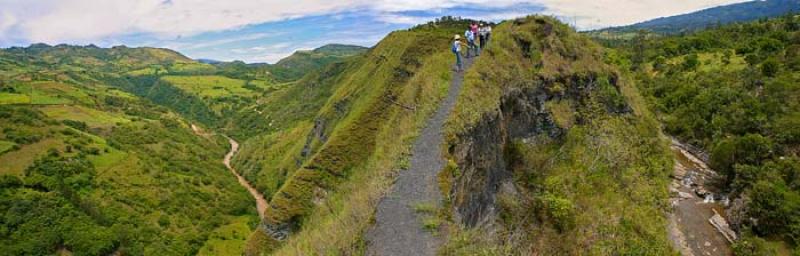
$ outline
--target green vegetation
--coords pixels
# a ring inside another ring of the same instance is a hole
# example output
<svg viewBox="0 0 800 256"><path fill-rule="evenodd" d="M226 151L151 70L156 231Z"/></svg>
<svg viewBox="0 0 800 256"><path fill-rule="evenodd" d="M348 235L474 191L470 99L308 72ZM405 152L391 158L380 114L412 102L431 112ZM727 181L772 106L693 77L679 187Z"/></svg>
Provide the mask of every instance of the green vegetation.
<svg viewBox="0 0 800 256"><path fill-rule="evenodd" d="M299 97L286 97L276 94L266 100L274 102L277 117L296 109L306 120L283 122L277 125L306 126L301 133L290 126L276 135L264 137L244 145L277 145L265 148L285 157L262 159L261 170L251 168L256 164L246 161L244 151L237 162L246 169L283 175L281 168L287 168L285 181L278 191L272 194L264 223L250 239L247 253L271 251L281 255L333 254L364 254L362 234L371 225L370 220L378 201L391 184L391 173L397 171L407 155L412 140L445 93L448 87L452 56L447 45L452 35L460 32L467 21L459 21L452 25L443 23L426 25L407 31L394 32L363 56L353 58L344 63L332 65L322 71L333 75L309 75L294 86L303 86L285 92ZM265 234L268 227L272 231L288 230L291 234L286 241L278 242ZM263 151L258 155L273 155L271 151Z"/></svg>
<svg viewBox="0 0 800 256"><path fill-rule="evenodd" d="M314 71L322 69L329 64L343 60L351 56L357 55L365 52L367 48L357 46L334 44L330 44L310 51L298 51L288 57L281 60L273 65L269 65L267 71L279 81L292 81L300 79L305 75Z"/></svg>
<svg viewBox="0 0 800 256"><path fill-rule="evenodd" d="M178 255L197 254L203 247L232 248L240 252L247 236L257 220L251 199L219 161L229 146L223 139L205 139L192 134L187 121L166 109L115 88L115 73L144 68L153 65L174 65L189 66L192 61L171 51L147 48L105 48L35 45L26 49L14 48L0 50L0 63L5 71L0 78L0 89L5 100L9 94L26 100L12 105L0 105L0 213L0 246L8 255L49 255L57 252L78 255L102 255L116 253L128 255ZM225 227L235 228L236 232L225 231Z"/></svg>
<svg viewBox="0 0 800 256"><path fill-rule="evenodd" d="M800 75L800 19L796 15L774 19L726 26L689 35L652 39L629 43L621 47L619 63L626 63L626 59L642 59L642 63L629 66L636 71L640 87L652 107L659 113L666 132L684 141L709 151L711 167L724 176L724 186L733 198L745 198L743 212L732 213L744 216L732 224L746 237L737 249L742 255L768 255L757 248L765 248L758 239L785 241L795 249L800 243L800 188L796 179L800 173L800 100ZM636 51L632 45L644 45L643 51Z"/></svg>
<svg viewBox="0 0 800 256"><path fill-rule="evenodd" d="M245 97L250 97L255 96L258 90L262 91L269 88L264 81L246 81L219 76L163 76L161 79L187 92L209 99L224 98L236 96ZM246 87L252 86L252 90Z"/></svg>
<svg viewBox="0 0 800 256"><path fill-rule="evenodd" d="M464 87L447 125L447 140L451 162L458 163L458 168L448 168L443 173L442 187L449 191L446 204L461 209L478 205L497 208L496 217L476 211L454 211L448 242L439 250L442 255L667 255L674 254L666 237L666 221L663 214L667 206L667 187L672 161L656 120L647 110L632 83L605 61L603 49L553 18L535 16L502 23L496 27L491 44L465 75ZM498 236L484 236L485 230L471 227L470 216L486 217L499 225L493 230ZM482 193L495 193L496 201L468 201ZM497 149L502 152L502 160L491 160ZM493 192L490 187L505 187ZM501 179L497 186L489 182Z"/></svg>

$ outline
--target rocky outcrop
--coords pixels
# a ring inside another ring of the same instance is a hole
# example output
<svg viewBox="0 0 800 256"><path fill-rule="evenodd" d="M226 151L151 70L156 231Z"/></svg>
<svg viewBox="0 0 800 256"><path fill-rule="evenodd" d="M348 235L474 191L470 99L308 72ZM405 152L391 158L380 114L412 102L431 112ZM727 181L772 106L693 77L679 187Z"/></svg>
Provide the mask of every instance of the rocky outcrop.
<svg viewBox="0 0 800 256"><path fill-rule="evenodd" d="M567 99L577 104L576 108L587 108L586 104L600 85L596 74L581 75L575 74L551 79L543 79L533 82L522 83L506 87L500 102L498 111L488 113L468 131L460 135L449 147L449 152L456 162L461 171L461 175L455 178L450 193L457 220L469 227L481 226L485 224L490 224L496 214L495 205L496 196L501 187L514 189L511 183L510 157L511 153L509 147L511 142L518 140L528 143L535 143L535 137L544 135L555 140L566 132L565 128L558 126L545 103L549 101ZM621 105L605 104L605 111L614 114L626 114L632 111L629 105L626 103ZM611 75L608 80L613 89L618 90L616 75ZM553 84L565 85L567 89L556 92L551 89ZM578 117L577 123L584 122Z"/></svg>
<svg viewBox="0 0 800 256"><path fill-rule="evenodd" d="M503 185L510 181L511 173L508 167L507 146L512 140L529 138L539 135L546 135L554 138L559 136L564 131L556 125L544 104L550 97L544 89L513 89L505 92L498 112L488 115L468 132L459 137L458 142L450 148L450 153L455 159L462 172L460 176L456 178L451 193L458 220L464 224L471 227L490 222L495 214L495 206L496 194Z"/></svg>

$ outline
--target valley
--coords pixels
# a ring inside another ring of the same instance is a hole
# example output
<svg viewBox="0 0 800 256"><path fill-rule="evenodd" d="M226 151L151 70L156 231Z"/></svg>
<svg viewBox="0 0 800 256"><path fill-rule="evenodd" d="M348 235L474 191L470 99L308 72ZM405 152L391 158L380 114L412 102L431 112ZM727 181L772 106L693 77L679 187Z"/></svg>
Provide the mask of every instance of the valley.
<svg viewBox="0 0 800 256"><path fill-rule="evenodd" d="M271 64L192 59L172 49L148 47L37 44L0 48L0 255L676 255L797 256L800 252L800 19L792 10L796 0L772 0L740 3L608 29L582 31L554 16L532 15L491 22L448 16L387 33L371 47L331 44L294 53ZM472 23L492 25L491 38L478 56L464 59L464 71L455 70L452 46ZM263 53L269 46L234 49Z"/></svg>

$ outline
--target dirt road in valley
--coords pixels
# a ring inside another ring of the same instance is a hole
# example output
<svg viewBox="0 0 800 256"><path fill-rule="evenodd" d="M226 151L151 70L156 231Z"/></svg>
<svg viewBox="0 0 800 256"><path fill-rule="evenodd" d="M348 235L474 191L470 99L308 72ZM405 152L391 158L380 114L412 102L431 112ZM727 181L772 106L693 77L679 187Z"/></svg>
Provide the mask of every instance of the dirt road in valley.
<svg viewBox="0 0 800 256"><path fill-rule="evenodd" d="M248 190L248 191L255 200L258 213L262 219L267 206L267 202L262 194L252 186L250 185L248 181L241 176L231 165L231 160L233 156L237 153L239 146L238 142L229 137L222 135L227 138L231 146L230 151L224 156L223 162L227 168L231 171L232 174L236 176L239 183Z"/></svg>
<svg viewBox="0 0 800 256"><path fill-rule="evenodd" d="M232 167L231 162L234 155L238 152L239 146L238 142L227 136L221 135L227 139L231 147L228 153L224 156L223 161L224 164L237 179L241 186L247 189L247 190L256 201L256 207L260 218L264 218L264 213L267 207L267 202L262 194L257 190L245 179ZM190 126L193 132L197 135L203 137L208 138L215 133L208 133L204 131L199 127L192 123Z"/></svg>

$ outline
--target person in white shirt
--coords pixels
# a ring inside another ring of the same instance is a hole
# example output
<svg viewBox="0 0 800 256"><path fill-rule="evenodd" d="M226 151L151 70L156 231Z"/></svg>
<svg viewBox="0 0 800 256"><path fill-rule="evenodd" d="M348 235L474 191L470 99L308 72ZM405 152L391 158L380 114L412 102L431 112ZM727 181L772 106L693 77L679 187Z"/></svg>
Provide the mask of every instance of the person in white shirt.
<svg viewBox="0 0 800 256"><path fill-rule="evenodd" d="M475 33L471 32L473 31L469 29L467 29L464 34L467 41L467 45L468 47L467 52L465 58L470 58L477 55L477 46L475 42L476 38L475 37Z"/></svg>
<svg viewBox="0 0 800 256"><path fill-rule="evenodd" d="M478 30L480 42L479 41L480 47L481 51L482 50L486 47L488 31L487 26L488 28L488 26L482 23L481 23Z"/></svg>
<svg viewBox="0 0 800 256"><path fill-rule="evenodd" d="M455 54L456 58L456 72L462 72L463 68L461 52L462 47L461 47L463 43L459 40L462 38L458 35L455 35L454 39L451 45L451 51Z"/></svg>

